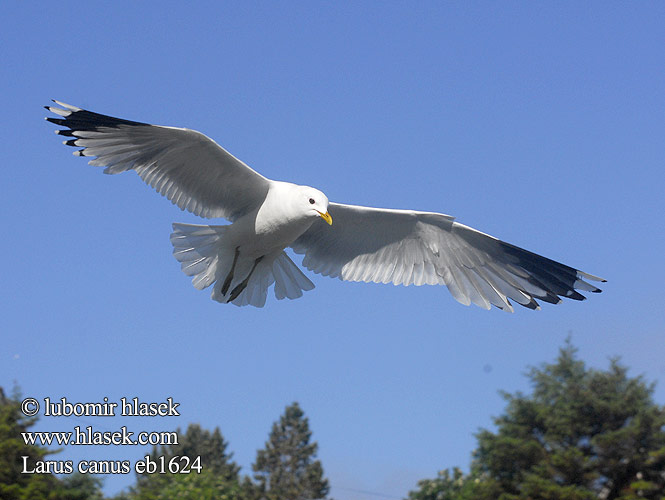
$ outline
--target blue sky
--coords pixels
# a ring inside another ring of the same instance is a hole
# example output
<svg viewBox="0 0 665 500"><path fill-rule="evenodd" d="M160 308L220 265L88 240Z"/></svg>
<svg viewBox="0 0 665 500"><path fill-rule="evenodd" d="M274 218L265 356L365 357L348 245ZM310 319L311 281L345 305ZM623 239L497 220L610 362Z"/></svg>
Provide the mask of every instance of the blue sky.
<svg viewBox="0 0 665 500"><path fill-rule="evenodd" d="M633 374L657 383L654 399L665 404L664 185L665 6L661 3L579 2L287 2L71 2L45 3L5 2L0 18L4 143L0 148L3 222L0 385L9 389L16 380L25 396L87 402L135 397L158 402L170 396L180 403L181 418L40 419L37 430L69 431L76 425L91 425L98 430L166 430L196 422L208 428L220 427L245 474L285 406L297 399L307 414L336 500L381 498L358 489L397 499L442 468L468 465L477 429L490 426L504 404L497 391L527 390L526 367L553 360L568 334L590 366L606 367L608 358L620 355ZM310 274L317 288L297 301L269 301L264 309L224 307L193 288L171 254L171 222L203 223L148 189L133 173L107 177L62 146L42 108L52 98L118 117L200 130L265 176L315 186L336 202L443 212L504 240L608 279L602 294L533 312L522 308L513 315L458 305L444 288L353 284ZM65 448L59 459L140 459L144 448ZM134 481L134 475L107 477L105 491L113 494Z"/></svg>

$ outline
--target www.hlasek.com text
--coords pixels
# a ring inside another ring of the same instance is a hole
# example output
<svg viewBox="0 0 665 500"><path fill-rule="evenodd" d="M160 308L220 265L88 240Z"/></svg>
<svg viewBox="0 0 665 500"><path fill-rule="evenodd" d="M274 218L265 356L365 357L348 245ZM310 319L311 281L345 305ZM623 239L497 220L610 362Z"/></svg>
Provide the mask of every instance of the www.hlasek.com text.
<svg viewBox="0 0 665 500"><path fill-rule="evenodd" d="M104 446L111 445L131 446L142 445L178 445L178 436L176 431L149 432L145 431L139 432L134 438L134 433L127 430L126 426L121 427L119 431L94 431L90 425L84 428L76 426L73 431L49 432L41 432L37 431L21 433L25 445L40 445L45 446L58 445L62 446L69 445L77 446L100 445Z"/></svg>

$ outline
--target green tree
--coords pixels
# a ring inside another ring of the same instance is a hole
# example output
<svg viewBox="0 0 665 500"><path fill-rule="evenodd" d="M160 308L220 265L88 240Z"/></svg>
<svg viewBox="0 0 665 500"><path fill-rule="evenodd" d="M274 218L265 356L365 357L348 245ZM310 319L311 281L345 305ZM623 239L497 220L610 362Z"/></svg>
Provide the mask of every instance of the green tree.
<svg viewBox="0 0 665 500"><path fill-rule="evenodd" d="M279 421L274 423L264 450L258 450L256 460L253 466L254 476L257 482L257 496L269 500L291 500L320 499L325 497L329 490L328 480L324 478L321 462L315 459L318 446L316 442L310 442L311 436L308 420L296 402L286 408Z"/></svg>
<svg viewBox="0 0 665 500"><path fill-rule="evenodd" d="M46 456L55 452L40 446L25 444L21 434L28 431L37 422L37 417L27 417L22 413L18 391L11 397L7 397L0 386L0 499L5 500L101 500L101 480L95 477L78 475L66 476L61 480L52 474L23 473L23 457L27 457L26 462L27 470L34 470L37 461L44 461Z"/></svg>
<svg viewBox="0 0 665 500"><path fill-rule="evenodd" d="M200 456L202 467L227 481L237 481L240 468L232 459L233 453L227 453L228 442L225 441L218 426L211 432L201 428L200 424L190 424L184 435L178 427L179 444L175 445L168 445L157 451L158 454L167 457L186 456L193 460Z"/></svg>
<svg viewBox="0 0 665 500"><path fill-rule="evenodd" d="M464 489L449 476L419 483L420 489L410 493L410 499L417 500L464 499L468 498L512 500L540 499L545 500L575 500L598 499L608 500L665 499L665 409L652 400L653 386L645 383L642 377L629 378L625 367L614 358L606 371L587 368L576 356L576 350L569 341L561 350L555 363L531 369L528 375L534 390L531 395L504 393L507 404L504 414L494 419L497 431L482 430L477 434L478 446L474 453L470 477L462 477Z"/></svg>
<svg viewBox="0 0 665 500"><path fill-rule="evenodd" d="M74 474L63 476L61 480L62 486L66 492L65 496L67 500L103 500L103 495L101 489L103 480L100 477L89 474L83 474L76 472Z"/></svg>
<svg viewBox="0 0 665 500"><path fill-rule="evenodd" d="M470 475L466 475L458 468L456 467L450 471L446 470L440 471L435 479L425 479L418 482L419 489L409 493L409 500L476 500L477 494L479 479Z"/></svg>
<svg viewBox="0 0 665 500"><path fill-rule="evenodd" d="M53 482L52 478L39 475L29 475L21 473L23 456L27 456L32 467L36 461L43 460L49 450L36 446L26 445L21 438L21 432L25 432L36 422L37 418L27 418L21 413L20 404L17 397L11 398L6 397L4 391L0 387L0 498L11 500L24 498L28 489L36 487L48 494ZM32 484L36 482L40 484Z"/></svg>
<svg viewBox="0 0 665 500"><path fill-rule="evenodd" d="M188 474L140 474L130 496L139 500L160 500L168 497L175 491L182 493L188 491L188 498L199 498L231 499L239 487L238 473L240 468L232 460L232 453L226 453L228 444L224 439L218 427L211 432L201 428L200 424L190 424L184 433L178 428L178 444L154 447L150 455L152 461L157 462L161 456L167 464L173 457L189 457L191 466L200 456L201 475L194 469Z"/></svg>
<svg viewBox="0 0 665 500"><path fill-rule="evenodd" d="M202 470L201 473L179 474L172 477L157 494L156 499L161 500L245 500L244 491L237 481L231 481L209 470Z"/></svg>

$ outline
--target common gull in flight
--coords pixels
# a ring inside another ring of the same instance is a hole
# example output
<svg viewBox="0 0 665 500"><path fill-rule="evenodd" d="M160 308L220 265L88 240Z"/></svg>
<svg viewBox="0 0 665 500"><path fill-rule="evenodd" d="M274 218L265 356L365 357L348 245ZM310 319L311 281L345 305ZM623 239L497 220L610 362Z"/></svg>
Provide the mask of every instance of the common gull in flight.
<svg viewBox="0 0 665 500"><path fill-rule="evenodd" d="M203 134L190 129L160 126L111 117L55 101L59 107L49 106L45 108L61 117L46 120L63 127L55 132L68 138L63 144L79 148L74 155L90 157L89 165L105 167L104 174L115 174L133 170L148 184L180 208L206 218L226 218L231 225L197 225L174 223L171 238L175 257L198 290L212 286L212 300L239 305L265 306L268 288L273 285L276 299L300 297L315 286L284 251L287 247L304 256L303 265L313 272L343 280L408 285L446 285L455 299L465 305L474 304L488 310L493 305L505 311L514 311L511 301L531 309L540 309L538 301L560 303L562 297L578 300L586 299L579 291L601 292L589 282L605 280L507 243L457 222L452 216L428 212L374 208L329 202L327 197L316 188L268 179L255 171Z"/></svg>

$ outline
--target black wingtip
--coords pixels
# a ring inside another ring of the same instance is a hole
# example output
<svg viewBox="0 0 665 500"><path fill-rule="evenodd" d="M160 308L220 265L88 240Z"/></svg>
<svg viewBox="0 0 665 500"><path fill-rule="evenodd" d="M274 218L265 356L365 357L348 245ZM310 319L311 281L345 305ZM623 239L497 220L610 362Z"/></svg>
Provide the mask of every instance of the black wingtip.
<svg viewBox="0 0 665 500"><path fill-rule="evenodd" d="M571 295L567 295L564 297L571 299L581 301L586 300L586 296L585 296L574 290L571 291L573 292L569 294Z"/></svg>
<svg viewBox="0 0 665 500"><path fill-rule="evenodd" d="M110 127L115 128L122 125L133 126L150 126L150 124L117 118L92 112L78 108L72 109L65 105L67 109L64 118L47 118L47 120L57 125L64 126L76 131L98 131L99 128L106 128Z"/></svg>
<svg viewBox="0 0 665 500"><path fill-rule="evenodd" d="M538 302L532 298L529 303L525 304L519 304L527 308L532 310L536 310L540 309L540 306Z"/></svg>

